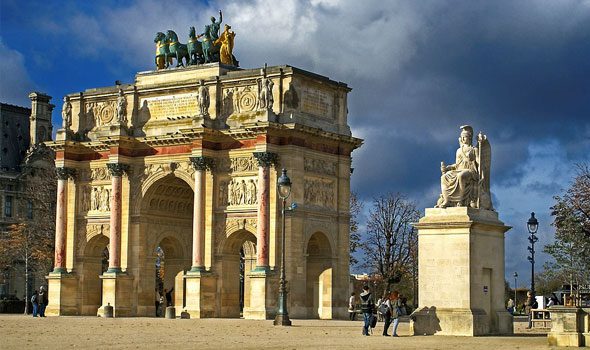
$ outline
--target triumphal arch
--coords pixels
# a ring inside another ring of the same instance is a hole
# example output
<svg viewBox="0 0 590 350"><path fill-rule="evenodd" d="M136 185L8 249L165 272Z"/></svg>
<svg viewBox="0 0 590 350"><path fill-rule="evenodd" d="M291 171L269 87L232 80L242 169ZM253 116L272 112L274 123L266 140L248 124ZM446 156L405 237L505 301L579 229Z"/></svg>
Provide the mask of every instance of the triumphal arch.
<svg viewBox="0 0 590 350"><path fill-rule="evenodd" d="M257 69L242 69L221 63L210 63L184 68L139 72L132 83L92 89L67 95L64 99L62 128L50 146L55 150L58 180L55 269L48 277L50 304L46 313L56 315L101 315L107 305L113 306L115 316L152 316L156 314L155 294L157 276L171 293L174 305L194 317L238 317L264 319L273 317L276 311L281 250L281 202L276 190L277 179L285 167L293 184L290 200L299 206L286 216L286 259L289 314L297 318L345 318L349 285L349 201L352 151L361 145L361 140L352 137L347 121L347 85L291 66L276 66Z"/></svg>

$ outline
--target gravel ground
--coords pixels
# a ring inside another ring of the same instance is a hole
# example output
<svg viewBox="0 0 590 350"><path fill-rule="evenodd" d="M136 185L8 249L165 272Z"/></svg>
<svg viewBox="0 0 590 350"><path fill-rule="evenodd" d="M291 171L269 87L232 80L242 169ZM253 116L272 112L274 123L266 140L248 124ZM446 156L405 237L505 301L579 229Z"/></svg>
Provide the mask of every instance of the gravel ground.
<svg viewBox="0 0 590 350"><path fill-rule="evenodd" d="M362 322L356 321L293 320L293 327L274 327L271 321L263 321L232 319L213 319L171 320L159 318L125 318L107 319L95 317L60 317L34 318L30 316L14 315L0 315L0 349L27 349L31 348L50 349L74 348L121 349L248 349L413 349L449 349L458 350L521 349L525 350L548 349L546 334L546 330L525 330L525 322L515 322L515 336L462 337L428 336L409 337L409 322L401 322L398 330L399 338L381 336L383 323L378 323L373 336L367 337L361 335Z"/></svg>

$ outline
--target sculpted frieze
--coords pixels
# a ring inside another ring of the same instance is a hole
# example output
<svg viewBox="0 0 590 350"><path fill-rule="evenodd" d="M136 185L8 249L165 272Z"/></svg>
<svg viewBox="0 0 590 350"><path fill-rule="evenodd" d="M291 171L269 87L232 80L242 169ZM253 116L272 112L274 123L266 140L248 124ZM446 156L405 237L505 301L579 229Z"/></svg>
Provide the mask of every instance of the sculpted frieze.
<svg viewBox="0 0 590 350"><path fill-rule="evenodd" d="M110 211L110 195L111 189L104 186L93 186L90 196L90 211L106 212Z"/></svg>
<svg viewBox="0 0 590 350"><path fill-rule="evenodd" d="M91 199L92 187L88 185L83 185L79 187L78 203L78 207L80 212L87 212L90 210L91 206Z"/></svg>
<svg viewBox="0 0 590 350"><path fill-rule="evenodd" d="M225 206L250 205L257 204L257 187L255 178L232 178L234 179L221 181L219 187L219 206Z"/></svg>
<svg viewBox="0 0 590 350"><path fill-rule="evenodd" d="M111 176L109 172L107 167L103 167L101 168L97 168L91 169L91 174L92 180L99 181L110 180Z"/></svg>
<svg viewBox="0 0 590 350"><path fill-rule="evenodd" d="M335 183L333 180L319 179L306 178L304 181L304 201L306 205L314 206L333 209L335 208Z"/></svg>
<svg viewBox="0 0 590 350"><path fill-rule="evenodd" d="M219 165L217 170L224 172L238 173L245 172L253 172L257 171L258 165L252 156L246 157L222 158L216 161Z"/></svg>
<svg viewBox="0 0 590 350"><path fill-rule="evenodd" d="M85 104L86 116L87 120L91 122L98 127L111 124L116 119L117 113L117 101L104 101L102 102L88 102Z"/></svg>
<svg viewBox="0 0 590 350"><path fill-rule="evenodd" d="M306 172L311 172L320 174L331 175L336 175L336 171L337 165L335 162L331 162L319 159L305 158L304 163L304 168Z"/></svg>

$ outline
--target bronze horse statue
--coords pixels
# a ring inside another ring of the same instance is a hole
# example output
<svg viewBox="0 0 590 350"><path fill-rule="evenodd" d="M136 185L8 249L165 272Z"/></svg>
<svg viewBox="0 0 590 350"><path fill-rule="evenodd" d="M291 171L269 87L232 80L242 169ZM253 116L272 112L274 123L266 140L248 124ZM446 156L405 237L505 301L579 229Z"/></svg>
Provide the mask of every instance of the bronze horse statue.
<svg viewBox="0 0 590 350"><path fill-rule="evenodd" d="M185 59L186 64L189 65L190 58L188 53L187 44L182 44L178 41L178 37L176 33L172 30L168 30L166 36L166 41L168 44L168 48L169 52L168 57L176 58L177 62L177 67L184 66L183 59Z"/></svg>

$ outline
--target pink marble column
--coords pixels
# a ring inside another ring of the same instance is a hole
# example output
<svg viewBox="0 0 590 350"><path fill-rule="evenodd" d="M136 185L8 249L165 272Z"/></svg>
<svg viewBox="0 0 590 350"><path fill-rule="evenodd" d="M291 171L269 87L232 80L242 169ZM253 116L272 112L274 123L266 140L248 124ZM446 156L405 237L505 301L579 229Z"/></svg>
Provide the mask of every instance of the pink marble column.
<svg viewBox="0 0 590 350"><path fill-rule="evenodd" d="M204 201L205 187L205 183L204 179L206 170L213 168L213 160L208 157L191 157L190 159L191 163L195 170L194 196L193 211L193 242L192 263L191 272L195 272L204 271L204 251L205 229L204 225L205 217L205 206Z"/></svg>
<svg viewBox="0 0 590 350"><path fill-rule="evenodd" d="M54 273L66 273L66 268L65 264L66 256L66 241L67 219L67 180L70 175L70 169L66 168L57 168L56 171L58 180L57 189L56 214L56 225L55 250Z"/></svg>
<svg viewBox="0 0 590 350"><path fill-rule="evenodd" d="M267 152L257 152L253 155L258 161L259 165L258 174L258 188L257 199L258 203L257 214L257 270L267 270L269 266L269 236L270 220L269 189L270 185L269 174L269 169L272 164L276 164L277 158L278 158L276 154Z"/></svg>
<svg viewBox="0 0 590 350"><path fill-rule="evenodd" d="M125 164L118 164L112 163L107 165L112 177L112 185L110 201L110 223L109 246L109 265L108 272L121 272L121 264L120 260L121 254L121 227L122 205L122 175L126 168Z"/></svg>

